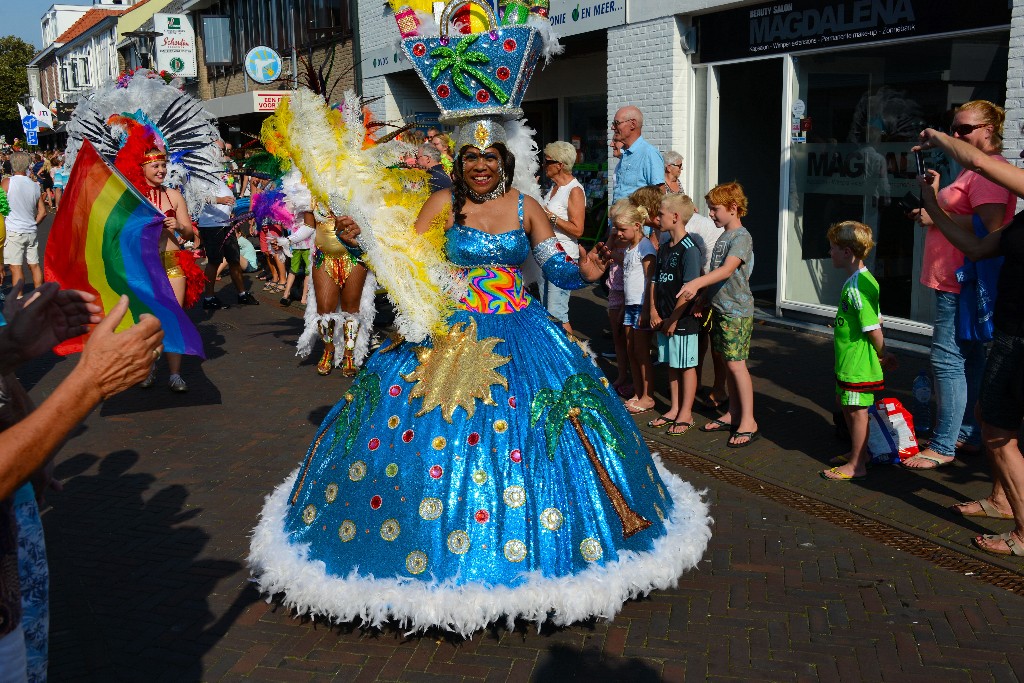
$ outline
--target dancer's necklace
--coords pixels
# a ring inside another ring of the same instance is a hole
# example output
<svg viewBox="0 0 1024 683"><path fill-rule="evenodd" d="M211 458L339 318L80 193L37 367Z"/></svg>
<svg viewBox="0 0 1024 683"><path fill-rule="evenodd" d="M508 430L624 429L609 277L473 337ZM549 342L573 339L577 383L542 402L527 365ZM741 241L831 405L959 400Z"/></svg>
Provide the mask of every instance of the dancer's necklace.
<svg viewBox="0 0 1024 683"><path fill-rule="evenodd" d="M492 191L482 194L476 192L471 189L467 188L467 193L470 199L476 203L482 203L486 201L499 198L505 194L505 190L503 188L501 183L492 190Z"/></svg>

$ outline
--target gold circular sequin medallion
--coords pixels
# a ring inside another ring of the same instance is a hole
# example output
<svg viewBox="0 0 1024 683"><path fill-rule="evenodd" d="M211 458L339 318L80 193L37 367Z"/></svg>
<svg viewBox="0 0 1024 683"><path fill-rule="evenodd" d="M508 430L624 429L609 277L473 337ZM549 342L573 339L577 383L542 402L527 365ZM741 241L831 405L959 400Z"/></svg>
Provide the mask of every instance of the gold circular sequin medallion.
<svg viewBox="0 0 1024 683"><path fill-rule="evenodd" d="M505 543L504 548L504 554L507 560L518 563L524 560L527 555L527 546L522 540L514 539Z"/></svg>
<svg viewBox="0 0 1024 683"><path fill-rule="evenodd" d="M355 523L351 520L345 519L339 527L338 534L340 539L344 542L350 541L355 537L357 530Z"/></svg>
<svg viewBox="0 0 1024 683"><path fill-rule="evenodd" d="M419 507L419 514L424 520L431 521L438 519L441 515L443 511L443 503L439 498L431 497L427 497L422 500Z"/></svg>
<svg viewBox="0 0 1024 683"><path fill-rule="evenodd" d="M384 521L381 525L380 530L380 534L383 540L388 541L394 541L399 535L401 530L400 525L397 519L392 518Z"/></svg>
<svg viewBox="0 0 1024 683"><path fill-rule="evenodd" d="M314 521L316 517L317 509L315 505L309 503L304 509L302 515L303 520L306 525L310 525Z"/></svg>
<svg viewBox="0 0 1024 683"><path fill-rule="evenodd" d="M349 468L348 474L351 481L356 482L361 481L366 476L367 468L365 461L356 461L351 464Z"/></svg>
<svg viewBox="0 0 1024 683"><path fill-rule="evenodd" d="M486 472L482 470L475 470L472 476L473 481L478 485L484 485L488 480L488 476Z"/></svg>
<svg viewBox="0 0 1024 683"><path fill-rule="evenodd" d="M388 477L393 477L397 475L399 470L397 463L391 463L386 466L385 473Z"/></svg>
<svg viewBox="0 0 1024 683"><path fill-rule="evenodd" d="M508 428L508 421L502 419L496 420L493 425L493 428L495 432L500 434L506 432Z"/></svg>
<svg viewBox="0 0 1024 683"><path fill-rule="evenodd" d="M447 540L447 544L449 551L455 554L464 554L469 551L470 543L470 539L468 533L462 530L457 530L450 533Z"/></svg>
<svg viewBox="0 0 1024 683"><path fill-rule="evenodd" d="M431 441L432 447L436 450L443 450L446 445L446 439L442 436L437 436Z"/></svg>
<svg viewBox="0 0 1024 683"><path fill-rule="evenodd" d="M417 575L423 573L427 567L428 561L428 556L424 552L416 550L409 553L406 559L406 569L412 574Z"/></svg>
<svg viewBox="0 0 1024 683"><path fill-rule="evenodd" d="M339 489L337 483L330 483L325 490L325 499L328 504L333 503L336 499Z"/></svg>
<svg viewBox="0 0 1024 683"><path fill-rule="evenodd" d="M514 485L505 489L503 496L504 501L509 507L516 508L520 507L525 504L526 496L525 491L522 486Z"/></svg>
<svg viewBox="0 0 1024 683"><path fill-rule="evenodd" d="M564 521L564 516L557 508L549 507L542 512L540 519L543 526L548 530L555 531L561 527Z"/></svg>
<svg viewBox="0 0 1024 683"><path fill-rule="evenodd" d="M396 415L392 415L388 420L387 425L391 430L397 428L400 423L400 418Z"/></svg>
<svg viewBox="0 0 1024 683"><path fill-rule="evenodd" d="M596 538L588 537L581 542L579 547L582 555L586 561L591 562L599 560L603 555L603 550L600 543Z"/></svg>

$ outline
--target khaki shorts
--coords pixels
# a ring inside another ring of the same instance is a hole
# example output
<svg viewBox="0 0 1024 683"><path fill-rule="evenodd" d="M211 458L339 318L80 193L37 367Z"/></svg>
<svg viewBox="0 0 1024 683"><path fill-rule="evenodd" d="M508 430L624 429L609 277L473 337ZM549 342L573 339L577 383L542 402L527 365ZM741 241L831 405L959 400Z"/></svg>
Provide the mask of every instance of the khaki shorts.
<svg viewBox="0 0 1024 683"><path fill-rule="evenodd" d="M753 317L733 317L722 314L716 311L712 311L712 320L711 339L712 349L722 355L726 361L736 361L745 360L749 357L749 353L753 322Z"/></svg>
<svg viewBox="0 0 1024 683"><path fill-rule="evenodd" d="M26 263L34 265L39 263L37 232L26 233L12 232L8 231L6 241L3 247L5 264L20 266Z"/></svg>

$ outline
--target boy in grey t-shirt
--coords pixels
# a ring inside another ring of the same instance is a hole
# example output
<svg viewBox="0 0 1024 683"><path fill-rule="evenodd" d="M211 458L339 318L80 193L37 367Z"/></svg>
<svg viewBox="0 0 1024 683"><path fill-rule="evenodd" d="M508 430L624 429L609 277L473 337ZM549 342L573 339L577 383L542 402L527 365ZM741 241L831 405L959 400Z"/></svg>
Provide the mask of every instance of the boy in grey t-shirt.
<svg viewBox="0 0 1024 683"><path fill-rule="evenodd" d="M729 408L725 415L703 426L701 430L707 432L726 430L734 431L728 441L730 448L745 447L759 436L753 413L753 394L752 383L746 363L749 353L754 307L749 284L749 276L753 261L752 240L750 233L742 226L741 220L747 211L747 199L740 184L733 182L716 186L705 196L712 221L724 230L713 248L710 272L686 284L678 295L688 301L698 295L699 290L706 287L712 310L712 324L711 339L713 352L723 357L728 369Z"/></svg>

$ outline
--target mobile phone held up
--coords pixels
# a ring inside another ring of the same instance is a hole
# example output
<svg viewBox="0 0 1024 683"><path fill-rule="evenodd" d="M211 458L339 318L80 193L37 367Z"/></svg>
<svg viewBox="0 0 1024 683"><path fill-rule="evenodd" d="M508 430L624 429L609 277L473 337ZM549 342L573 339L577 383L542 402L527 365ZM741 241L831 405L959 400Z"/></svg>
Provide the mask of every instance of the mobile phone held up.
<svg viewBox="0 0 1024 683"><path fill-rule="evenodd" d="M920 150L914 152L916 164L917 176L923 176L926 172L926 168L924 162L923 156Z"/></svg>

